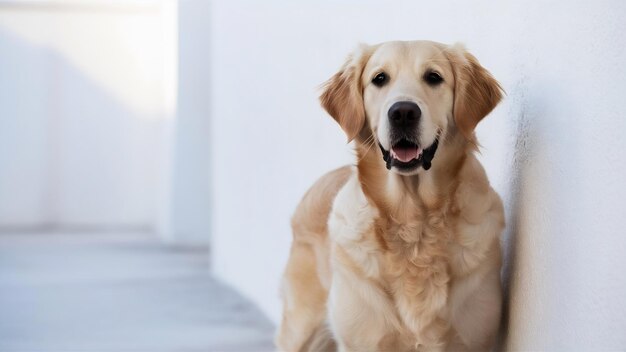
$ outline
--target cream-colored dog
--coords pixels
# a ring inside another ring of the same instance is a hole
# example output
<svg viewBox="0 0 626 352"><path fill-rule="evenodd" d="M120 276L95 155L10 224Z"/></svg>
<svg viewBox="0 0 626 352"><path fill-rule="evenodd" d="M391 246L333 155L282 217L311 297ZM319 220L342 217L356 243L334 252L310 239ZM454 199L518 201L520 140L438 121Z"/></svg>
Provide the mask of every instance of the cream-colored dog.
<svg viewBox="0 0 626 352"><path fill-rule="evenodd" d="M491 348L500 321L501 301L500 273L501 257L499 237L504 225L503 207L498 196L490 186L483 168L474 155L477 148L474 128L500 101L502 93L498 82L464 48L425 41L385 43L373 46L361 46L327 83L321 96L321 104L355 143L357 158L356 167L344 167L322 177L307 193L298 207L292 221L294 239L282 289L284 304L283 318L276 340L278 347L286 351L444 351L487 350Z"/></svg>

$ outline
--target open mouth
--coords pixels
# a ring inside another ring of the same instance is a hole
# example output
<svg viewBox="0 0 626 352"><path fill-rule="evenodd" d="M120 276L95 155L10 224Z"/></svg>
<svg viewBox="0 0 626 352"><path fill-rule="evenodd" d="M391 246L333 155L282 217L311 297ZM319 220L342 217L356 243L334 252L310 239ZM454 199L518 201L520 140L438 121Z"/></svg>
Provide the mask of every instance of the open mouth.
<svg viewBox="0 0 626 352"><path fill-rule="evenodd" d="M382 145L379 144L387 169L390 170L393 166L403 171L409 171L421 166L426 170L430 169L432 160L434 157L438 144L438 137L428 148L423 149L415 142L403 138L393 144L391 150L384 149Z"/></svg>

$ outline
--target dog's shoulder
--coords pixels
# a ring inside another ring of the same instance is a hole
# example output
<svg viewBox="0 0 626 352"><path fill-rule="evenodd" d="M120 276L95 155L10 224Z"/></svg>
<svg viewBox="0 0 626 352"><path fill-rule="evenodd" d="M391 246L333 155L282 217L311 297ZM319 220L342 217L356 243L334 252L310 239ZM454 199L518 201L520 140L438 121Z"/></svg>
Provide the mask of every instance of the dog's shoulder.
<svg viewBox="0 0 626 352"><path fill-rule="evenodd" d="M314 242L327 237L327 224L332 205L338 193L355 172L353 167L345 166L329 172L317 180L307 191L298 205L291 219L291 223L295 239L299 241L310 242Z"/></svg>
<svg viewBox="0 0 626 352"><path fill-rule="evenodd" d="M360 239L364 233L368 231L372 228L374 220L378 215L378 210L369 202L362 189L359 181L357 172L354 172L338 193L333 203L332 209L329 219L329 227L331 238L339 242L352 241Z"/></svg>
<svg viewBox="0 0 626 352"><path fill-rule="evenodd" d="M453 213L457 214L454 219L454 240L450 246L451 262L453 271L458 275L464 275L470 273L483 263L485 258L493 258L497 263L499 259L499 237L505 225L504 206L499 196L489 183L485 170L477 159L473 156L464 166L460 173L460 182L454 197Z"/></svg>

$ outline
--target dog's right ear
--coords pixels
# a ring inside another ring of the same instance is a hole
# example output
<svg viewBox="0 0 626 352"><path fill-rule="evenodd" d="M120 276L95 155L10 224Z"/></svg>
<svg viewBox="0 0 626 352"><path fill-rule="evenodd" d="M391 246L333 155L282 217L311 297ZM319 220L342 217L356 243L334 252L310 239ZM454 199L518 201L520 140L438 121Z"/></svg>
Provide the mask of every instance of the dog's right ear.
<svg viewBox="0 0 626 352"><path fill-rule="evenodd" d="M348 142L352 141L359 133L365 124L365 112L363 102L363 94L361 81L361 75L366 64L372 52L372 47L361 44L347 59L342 68L323 85L323 91L320 97L320 101L325 110L334 118L344 131L348 138Z"/></svg>

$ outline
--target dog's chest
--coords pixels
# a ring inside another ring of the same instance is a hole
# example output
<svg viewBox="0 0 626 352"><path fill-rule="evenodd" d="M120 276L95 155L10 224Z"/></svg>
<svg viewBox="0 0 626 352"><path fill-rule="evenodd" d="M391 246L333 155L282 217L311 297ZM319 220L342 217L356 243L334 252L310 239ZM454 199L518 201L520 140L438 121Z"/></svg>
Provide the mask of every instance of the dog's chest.
<svg viewBox="0 0 626 352"><path fill-rule="evenodd" d="M442 336L448 326L445 316L450 277L448 269L447 240L448 236L445 216L436 213L420 214L417 210L400 221L382 220L378 209L369 203L360 189L348 183L338 196L329 222L330 236L341 248L342 252L349 256L349 261L362 273L363 284L372 285L372 289L383 291L389 302L385 305L397 319L392 329L406 332L411 338L410 344L419 343L431 345Z"/></svg>
<svg viewBox="0 0 626 352"><path fill-rule="evenodd" d="M423 217L415 217L412 221L402 224L396 224L389 227L386 233L386 243L388 247L384 254L383 275L384 284L394 302L399 317L403 324L420 343L430 345L436 344L447 328L446 307L449 294L449 287L450 277L447 250L448 245L447 241L448 235L442 219Z"/></svg>

